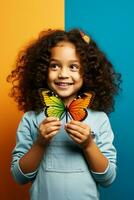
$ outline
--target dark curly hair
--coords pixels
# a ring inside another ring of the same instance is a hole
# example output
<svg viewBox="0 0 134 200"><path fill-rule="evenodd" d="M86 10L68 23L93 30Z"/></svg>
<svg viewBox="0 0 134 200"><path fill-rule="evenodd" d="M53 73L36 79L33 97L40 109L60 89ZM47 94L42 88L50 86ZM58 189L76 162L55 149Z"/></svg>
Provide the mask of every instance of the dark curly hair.
<svg viewBox="0 0 134 200"><path fill-rule="evenodd" d="M13 97L18 104L20 110L23 110L24 112L32 110L39 112L42 110L43 106L40 100L39 91L40 88L47 88L47 72L51 55L51 49L56 46L59 42L63 41L67 41L72 43L75 45L77 54L79 55L81 64L83 66L84 76L83 74L84 83L81 92L90 91L94 91L95 95L93 103L91 107L92 110L103 111L110 114L114 109L114 97L118 92L120 88L121 79L121 75L118 73L116 73L112 65L108 60L105 55L98 47L96 43L90 37L90 42L86 42L83 38L82 33L79 29L73 29L67 32L63 30L52 30L42 31L37 39L34 41L23 50L18 55L15 68L7 78L7 81L12 83L12 87L11 89L10 96Z"/></svg>

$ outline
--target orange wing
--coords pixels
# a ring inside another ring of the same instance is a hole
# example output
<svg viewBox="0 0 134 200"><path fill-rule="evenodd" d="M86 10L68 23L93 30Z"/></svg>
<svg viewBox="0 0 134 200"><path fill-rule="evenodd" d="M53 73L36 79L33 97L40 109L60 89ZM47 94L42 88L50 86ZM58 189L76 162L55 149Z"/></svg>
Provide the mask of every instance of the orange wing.
<svg viewBox="0 0 134 200"><path fill-rule="evenodd" d="M83 121L87 116L87 112L86 108L90 106L91 106L92 101L93 97L93 93L85 93L82 95L83 96L77 99L72 101L68 108L68 110L73 119L77 121Z"/></svg>

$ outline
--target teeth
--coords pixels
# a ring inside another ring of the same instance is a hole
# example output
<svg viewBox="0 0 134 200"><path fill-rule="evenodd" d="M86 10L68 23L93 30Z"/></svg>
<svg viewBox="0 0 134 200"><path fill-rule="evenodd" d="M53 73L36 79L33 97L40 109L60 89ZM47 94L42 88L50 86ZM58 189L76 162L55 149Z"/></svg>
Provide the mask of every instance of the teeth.
<svg viewBox="0 0 134 200"><path fill-rule="evenodd" d="M72 85L72 83L55 83L58 85L64 86L68 85Z"/></svg>

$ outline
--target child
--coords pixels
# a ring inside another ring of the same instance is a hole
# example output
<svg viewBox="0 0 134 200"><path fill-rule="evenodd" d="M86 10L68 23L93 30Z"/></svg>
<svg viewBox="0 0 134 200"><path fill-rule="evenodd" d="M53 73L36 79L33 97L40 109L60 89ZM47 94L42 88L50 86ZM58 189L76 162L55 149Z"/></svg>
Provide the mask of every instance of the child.
<svg viewBox="0 0 134 200"><path fill-rule="evenodd" d="M61 30L52 30L44 31L40 34L39 38L22 51L18 57L16 67L8 77L8 81L13 83L11 95L18 102L19 108L25 112L17 131L17 142L13 152L13 157L11 169L14 179L21 184L32 182L32 186L30 190L31 200L99 200L98 186L108 186L113 182L116 176L116 151L113 145L113 134L107 114L113 110L114 106L114 96L118 93L120 81L120 75L115 72L112 65L107 59L105 55L101 52L94 41L88 36L79 30L73 29L68 32Z"/></svg>

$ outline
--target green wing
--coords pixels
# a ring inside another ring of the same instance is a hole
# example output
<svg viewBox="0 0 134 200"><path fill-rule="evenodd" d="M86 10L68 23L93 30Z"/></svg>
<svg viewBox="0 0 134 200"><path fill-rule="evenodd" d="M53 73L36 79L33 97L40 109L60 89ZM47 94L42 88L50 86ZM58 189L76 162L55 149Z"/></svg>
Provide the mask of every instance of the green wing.
<svg viewBox="0 0 134 200"><path fill-rule="evenodd" d="M45 112L46 116L51 117L58 117L60 120L65 110L65 107L63 102L62 101L62 100L55 96L50 95L49 92L50 91L44 91L40 92L42 93L43 102L45 106Z"/></svg>

